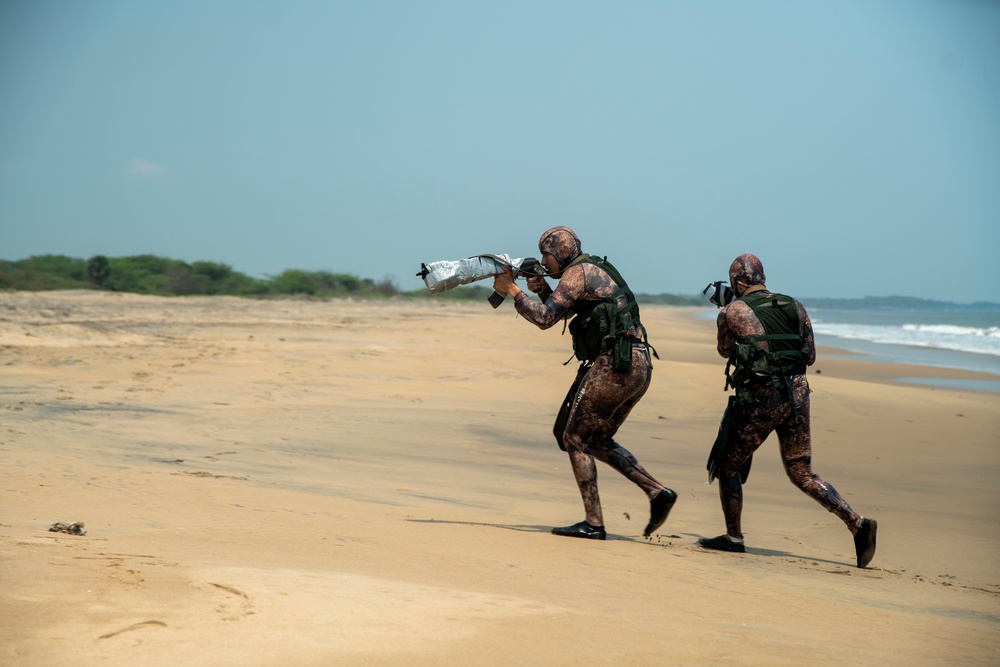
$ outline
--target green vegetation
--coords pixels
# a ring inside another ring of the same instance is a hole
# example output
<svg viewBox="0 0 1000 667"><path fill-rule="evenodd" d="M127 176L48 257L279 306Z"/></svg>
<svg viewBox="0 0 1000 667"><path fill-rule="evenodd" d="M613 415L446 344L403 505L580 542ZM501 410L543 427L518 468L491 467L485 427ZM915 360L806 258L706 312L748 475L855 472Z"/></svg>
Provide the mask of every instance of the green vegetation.
<svg viewBox="0 0 1000 667"><path fill-rule="evenodd" d="M235 271L226 264L206 261L186 262L150 255L110 258L100 255L84 260L58 255L42 255L16 261L0 260L0 288L33 291L68 289L101 289L110 291L169 296L198 295L270 296L287 295L306 295L324 298L341 297L377 298L393 296L399 292L389 280L378 282L350 275L318 271L287 270L276 276L259 279Z"/></svg>
<svg viewBox="0 0 1000 667"><path fill-rule="evenodd" d="M16 261L0 260L0 289L35 291L74 289L90 289L166 296L221 295L256 297L305 296L319 298L378 298L398 297L420 299L484 301L492 292L492 285L485 281L434 295L423 289L403 293L388 279L376 281L347 274L289 269L275 276L257 279L235 271L227 264L205 261L185 262L152 255L142 255L115 258L98 255L86 260L59 255L39 255ZM670 305L707 305L705 299L665 294L659 295L640 295L636 296L640 303Z"/></svg>
<svg viewBox="0 0 1000 667"><path fill-rule="evenodd" d="M87 269L87 261L60 255L43 255L16 262L0 261L0 288L10 288L35 291L45 290L86 288L88 284Z"/></svg>

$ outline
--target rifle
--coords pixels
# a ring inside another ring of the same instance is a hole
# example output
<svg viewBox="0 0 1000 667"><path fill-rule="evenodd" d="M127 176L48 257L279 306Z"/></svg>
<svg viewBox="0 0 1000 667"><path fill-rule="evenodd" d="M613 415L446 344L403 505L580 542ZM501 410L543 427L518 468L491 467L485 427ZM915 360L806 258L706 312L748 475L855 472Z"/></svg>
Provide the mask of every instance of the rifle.
<svg viewBox="0 0 1000 667"><path fill-rule="evenodd" d="M459 260L444 260L421 264L421 270L416 275L422 278L430 293L440 293L458 286L499 275L509 268L515 278L548 275L544 265L535 258L513 258L505 254L482 254ZM487 299L493 308L498 308L507 296L494 291Z"/></svg>
<svg viewBox="0 0 1000 667"><path fill-rule="evenodd" d="M735 294L728 284L724 281L716 281L706 286L702 293L708 298L710 302L721 308L735 300Z"/></svg>

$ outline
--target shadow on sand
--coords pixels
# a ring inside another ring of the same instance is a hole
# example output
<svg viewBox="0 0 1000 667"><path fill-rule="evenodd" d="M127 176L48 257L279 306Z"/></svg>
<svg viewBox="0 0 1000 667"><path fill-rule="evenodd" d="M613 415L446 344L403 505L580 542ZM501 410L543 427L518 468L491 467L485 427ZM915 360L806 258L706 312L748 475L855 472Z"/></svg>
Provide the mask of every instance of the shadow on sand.
<svg viewBox="0 0 1000 667"><path fill-rule="evenodd" d="M432 519L405 519L409 522L429 524L437 524L481 526L522 532L551 533L552 526L529 525L500 524L481 522L440 520ZM625 541L648 542L648 540L642 539L635 539L627 537L615 535L608 533L607 537L607 541L614 541L612 540Z"/></svg>
<svg viewBox="0 0 1000 667"><path fill-rule="evenodd" d="M813 562L845 567L853 567L853 563L846 563L813 556L807 556L779 550L751 547L747 546L745 554L727 554L702 547L697 544L698 539L705 536L692 533L681 534L694 540L692 544L680 545L692 547L702 552L731 556L743 555L784 558ZM545 533L551 533L552 526L532 525L501 524L482 522L444 520L432 519L406 519L406 521L414 523L452 525L480 526L522 532ZM637 538L615 535L608 533L606 541L624 541L639 542L661 546L668 546L650 539L641 537ZM671 537L680 537L679 534Z"/></svg>

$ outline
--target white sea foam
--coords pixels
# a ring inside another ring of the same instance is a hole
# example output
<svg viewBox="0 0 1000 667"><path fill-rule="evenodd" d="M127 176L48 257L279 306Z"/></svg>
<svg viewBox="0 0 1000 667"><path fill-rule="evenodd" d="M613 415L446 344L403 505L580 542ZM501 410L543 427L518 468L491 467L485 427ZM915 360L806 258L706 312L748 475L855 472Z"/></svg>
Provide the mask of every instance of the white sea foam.
<svg viewBox="0 0 1000 667"><path fill-rule="evenodd" d="M984 328L943 324L905 324L899 325L849 324L818 321L813 320L814 332L847 339L862 340L877 343L943 349L1000 356L1000 327L993 326Z"/></svg>
<svg viewBox="0 0 1000 667"><path fill-rule="evenodd" d="M994 338L1000 338L1000 327L992 327L984 328L939 324L905 324L901 326L905 331L924 332L931 334L939 334L949 336L984 336Z"/></svg>

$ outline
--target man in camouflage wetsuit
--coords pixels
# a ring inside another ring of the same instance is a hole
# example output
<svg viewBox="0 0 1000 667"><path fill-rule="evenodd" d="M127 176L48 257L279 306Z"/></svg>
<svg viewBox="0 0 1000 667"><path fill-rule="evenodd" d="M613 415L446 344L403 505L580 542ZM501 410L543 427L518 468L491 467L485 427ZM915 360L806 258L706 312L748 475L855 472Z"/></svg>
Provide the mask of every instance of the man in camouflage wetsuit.
<svg viewBox="0 0 1000 667"><path fill-rule="evenodd" d="M557 535L604 540L606 535L598 490L595 458L609 465L641 488L650 500L651 516L643 534L648 537L664 523L678 495L647 473L630 452L613 440L615 434L649 387L652 373L650 354L633 296L613 266L603 260L582 253L580 240L570 228L562 226L546 230L539 242L542 262L551 276L560 279L555 289L551 289L541 275L528 277L528 288L540 297L541 304L517 287L509 270L495 278L494 288L498 293L512 296L518 313L542 330L573 316L577 323L590 323L596 305L613 304L610 317L622 316L615 338L602 346L614 345L615 351L595 348L589 353L577 351L581 335L580 326L569 325L574 337L574 349L582 362L575 383L568 394L554 431L561 448L568 452L571 466L583 500L585 520L571 526L554 528L552 532Z"/></svg>
<svg viewBox="0 0 1000 667"><path fill-rule="evenodd" d="M865 567L875 554L877 522L856 513L835 489L811 470L810 409L809 388L805 377L806 366L814 364L816 352L812 326L805 308L796 299L767 291L764 271L760 260L752 254L742 254L730 265L729 276L736 300L722 308L717 319L717 349L735 368L730 378L737 390L720 431L720 438L709 464L710 474L719 476L721 501L728 533L714 538L700 538L702 547L731 552L745 552L741 529L742 489L752 455L773 430L777 433L782 460L790 480L799 488L841 519L854 535L858 567Z"/></svg>

